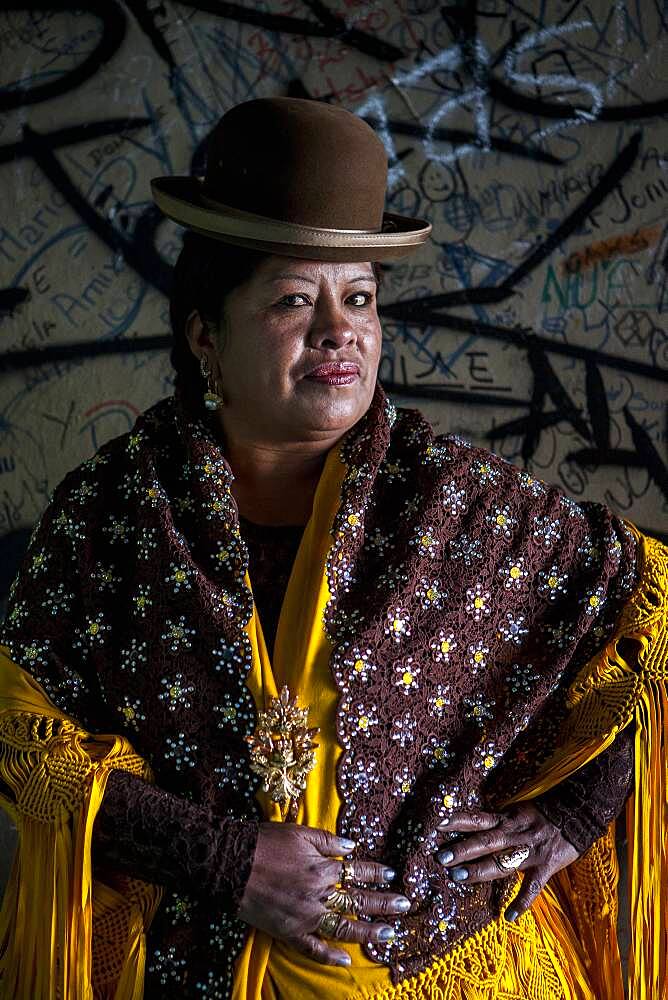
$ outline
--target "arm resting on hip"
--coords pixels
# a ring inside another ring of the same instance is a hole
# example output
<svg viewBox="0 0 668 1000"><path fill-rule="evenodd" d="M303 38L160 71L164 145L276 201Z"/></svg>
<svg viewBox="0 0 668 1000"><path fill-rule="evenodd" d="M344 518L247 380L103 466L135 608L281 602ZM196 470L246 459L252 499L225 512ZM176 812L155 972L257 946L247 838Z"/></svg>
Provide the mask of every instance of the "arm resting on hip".
<svg viewBox="0 0 668 1000"><path fill-rule="evenodd" d="M557 827L565 838L582 854L589 849L596 840L603 835L611 822L620 814L633 785L634 767L634 737L633 726L627 726L617 736L612 744L595 758L564 781L533 800L534 804L545 817Z"/></svg>
<svg viewBox="0 0 668 1000"><path fill-rule="evenodd" d="M204 895L226 912L236 914L251 870L259 825L254 821L217 817L209 810L163 790L128 772L114 771L109 777L102 805L96 819L93 836L93 859L98 868L109 867L141 879L159 884L170 890L187 894Z"/></svg>

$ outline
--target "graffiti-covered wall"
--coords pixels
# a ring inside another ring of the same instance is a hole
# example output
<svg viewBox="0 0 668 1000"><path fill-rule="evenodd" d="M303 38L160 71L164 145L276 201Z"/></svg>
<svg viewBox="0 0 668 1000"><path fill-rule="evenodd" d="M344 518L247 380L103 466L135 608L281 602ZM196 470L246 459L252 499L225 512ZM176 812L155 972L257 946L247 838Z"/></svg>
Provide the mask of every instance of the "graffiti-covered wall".
<svg viewBox="0 0 668 1000"><path fill-rule="evenodd" d="M668 8L658 0L485 0L446 5L436 0L253 0L249 2L83 0L3 6L0 16L0 179L3 198L0 232L0 534L4 552L35 522L56 482L105 440L128 429L139 411L171 391L166 291L180 242L179 229L161 218L150 199L149 180L158 174L203 172L208 134L223 110L252 97L290 93L346 107L366 119L380 134L390 156L389 210L431 219L433 239L414 256L387 269L382 298L385 345L380 376L402 404L420 405L440 430L458 431L581 497L600 499L655 533L668 531L667 407L668 225Z"/></svg>

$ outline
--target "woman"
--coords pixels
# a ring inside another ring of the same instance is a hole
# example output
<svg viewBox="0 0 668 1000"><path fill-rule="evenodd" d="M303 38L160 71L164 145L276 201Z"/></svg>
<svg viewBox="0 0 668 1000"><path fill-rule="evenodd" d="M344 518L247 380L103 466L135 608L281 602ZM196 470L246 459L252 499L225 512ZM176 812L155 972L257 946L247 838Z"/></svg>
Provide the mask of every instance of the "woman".
<svg viewBox="0 0 668 1000"><path fill-rule="evenodd" d="M366 125L345 111L306 101L280 98L248 102L227 112L213 136L205 182L165 177L153 183L159 207L189 229L171 297L178 390L62 482L34 536L3 627L1 773L5 801L20 829L21 849L2 913L2 984L13 997L458 997L586 998L623 996L614 939L616 882L611 823L629 792L634 725L636 786L631 808L637 935L653 915L652 939L636 942L635 995L660 996L666 930L659 897L666 878L661 649L665 641L665 550L597 504L579 505L490 454L450 437L436 438L417 412L395 410L376 383L382 337L374 300L382 262L402 255L428 238L428 224L383 213L387 163L382 145Z"/></svg>

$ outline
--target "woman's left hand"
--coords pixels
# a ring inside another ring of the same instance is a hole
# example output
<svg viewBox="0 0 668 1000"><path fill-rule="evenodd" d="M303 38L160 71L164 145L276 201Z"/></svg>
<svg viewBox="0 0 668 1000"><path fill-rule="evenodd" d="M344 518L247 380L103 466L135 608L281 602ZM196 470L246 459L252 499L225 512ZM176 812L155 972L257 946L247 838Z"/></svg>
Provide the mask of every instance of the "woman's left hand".
<svg viewBox="0 0 668 1000"><path fill-rule="evenodd" d="M513 872L502 867L498 859L521 848L529 848L528 857L516 867L524 873L521 889L506 913L506 919L512 921L529 909L551 877L579 857L578 851L562 835L558 828L546 819L535 806L525 803L500 813L476 812L457 812L437 828L440 833L453 832L465 834L461 839L444 844L437 854L437 860L446 867L450 878L460 884L473 884L506 877Z"/></svg>

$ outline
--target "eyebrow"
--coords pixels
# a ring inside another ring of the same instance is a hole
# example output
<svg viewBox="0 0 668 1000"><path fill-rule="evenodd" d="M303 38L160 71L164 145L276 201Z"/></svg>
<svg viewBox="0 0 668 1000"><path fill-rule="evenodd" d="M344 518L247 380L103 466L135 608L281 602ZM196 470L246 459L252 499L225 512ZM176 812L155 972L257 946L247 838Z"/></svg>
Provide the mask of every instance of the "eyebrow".
<svg viewBox="0 0 668 1000"><path fill-rule="evenodd" d="M267 283L277 282L286 279L297 279L312 284L316 285L319 283L311 279L310 279L303 275L295 273L283 273L275 277L268 279ZM377 285L378 284L377 280L373 274L369 275L360 275L348 280L348 284L362 281L367 282L372 282Z"/></svg>

